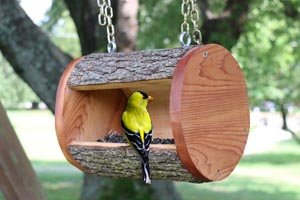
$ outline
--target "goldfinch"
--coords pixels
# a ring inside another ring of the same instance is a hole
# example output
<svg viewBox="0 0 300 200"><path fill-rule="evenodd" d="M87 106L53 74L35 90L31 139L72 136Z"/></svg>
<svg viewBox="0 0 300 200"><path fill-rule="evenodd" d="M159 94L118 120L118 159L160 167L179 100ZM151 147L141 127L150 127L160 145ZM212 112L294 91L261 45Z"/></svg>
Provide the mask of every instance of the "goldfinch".
<svg viewBox="0 0 300 200"><path fill-rule="evenodd" d="M149 153L149 147L152 140L152 124L150 116L147 110L148 101L154 99L145 93L140 91L137 91L132 93L127 102L126 110L123 112L122 117L121 123L124 130L126 136L129 142L135 149L141 157L142 168L143 180L146 184L151 184L149 161L148 155Z"/></svg>

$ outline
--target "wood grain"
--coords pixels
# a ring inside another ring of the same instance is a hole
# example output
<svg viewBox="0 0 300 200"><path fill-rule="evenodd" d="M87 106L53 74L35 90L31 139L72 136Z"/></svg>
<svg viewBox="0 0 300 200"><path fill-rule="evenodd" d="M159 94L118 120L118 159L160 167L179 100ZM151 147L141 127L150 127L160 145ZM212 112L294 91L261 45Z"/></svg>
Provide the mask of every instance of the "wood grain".
<svg viewBox="0 0 300 200"><path fill-rule="evenodd" d="M233 170L238 163L243 153L247 140L249 129L249 110L245 80L237 62L227 50L218 45L212 44L190 50L178 64L173 79L171 93L170 114L174 137L179 154L187 169L195 176L209 180L220 180L228 176Z"/></svg>
<svg viewBox="0 0 300 200"><path fill-rule="evenodd" d="M69 151L74 159L82 166L85 172L102 176L106 176L116 178L123 178L142 179L140 158L133 148L126 144L106 143L84 142L72 142L69 147ZM194 182L200 183L202 181L192 176L183 166L178 156L175 145L162 145L152 144L151 147L149 159L151 170L151 175L153 179L165 179L177 181Z"/></svg>
<svg viewBox="0 0 300 200"><path fill-rule="evenodd" d="M79 168L82 167L72 158L67 149L69 144L73 141L96 141L97 139L104 138L109 132L114 131L121 133L120 117L126 102L126 98L120 89L111 90L93 91L94 92L88 91L82 92L69 89L66 84L69 76L74 66L79 60L77 60L69 64L62 77L59 84L56 101L55 119L57 136L61 148L68 161Z"/></svg>
<svg viewBox="0 0 300 200"><path fill-rule="evenodd" d="M8 118L5 111L0 102L0 187L3 194L5 198L9 200L22 199L38 199L42 200L47 198L40 183L21 145L15 132L12 127Z"/></svg>

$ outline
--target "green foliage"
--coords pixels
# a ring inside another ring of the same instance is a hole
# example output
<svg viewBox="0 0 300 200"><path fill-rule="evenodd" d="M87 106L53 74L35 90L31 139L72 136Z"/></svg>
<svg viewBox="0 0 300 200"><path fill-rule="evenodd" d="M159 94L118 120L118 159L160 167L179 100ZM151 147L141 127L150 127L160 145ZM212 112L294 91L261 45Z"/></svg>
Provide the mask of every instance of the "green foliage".
<svg viewBox="0 0 300 200"><path fill-rule="evenodd" d="M180 26L183 20L181 13L181 1L173 0L157 1L153 1L143 0L140 1L139 14L139 27L138 42L138 47L142 49L150 49L170 47L179 46L179 42Z"/></svg>
<svg viewBox="0 0 300 200"><path fill-rule="evenodd" d="M13 70L11 66L6 62L1 54L0 55L0 100L6 108L14 109L19 108L23 104L27 102L40 102L39 98L38 98L29 86L19 77L17 75Z"/></svg>
<svg viewBox="0 0 300 200"><path fill-rule="evenodd" d="M79 39L77 34L76 33L76 29L74 24L68 12L64 12L63 16L51 30L48 34L53 42L63 51L75 58L79 57L81 55L81 51Z"/></svg>
<svg viewBox="0 0 300 200"><path fill-rule="evenodd" d="M63 51L75 58L79 57L81 55L81 51L79 39L77 34L75 25L66 6L63 1L59 0L53 0L51 7L46 14L45 19L42 24L42 27L47 33L53 42Z"/></svg>
<svg viewBox="0 0 300 200"><path fill-rule="evenodd" d="M175 0L155 1L151 1L143 0L138 2L140 3L139 10L139 31L137 45L139 49L149 49L166 48L179 47L180 45L179 39L180 33L180 28L183 21L183 17L181 11L181 5L182 1ZM231 32L232 27L228 26L228 22L216 24L219 30L223 30L219 32L210 33L209 39L222 45L226 47L231 46L236 43L237 38L231 38L232 30ZM210 15L214 17L219 17L219 15L223 13L226 7L226 1L222 0L210 0L207 5L209 10ZM203 19L202 19L205 14L200 12L200 29L204 37L205 37L205 30L201 27L203 23ZM193 26L188 19L190 26L190 32L192 32ZM207 42L203 37L203 42L206 43ZM200 2L200 6L202 5Z"/></svg>
<svg viewBox="0 0 300 200"><path fill-rule="evenodd" d="M234 51L240 63L241 63L246 76L249 94L252 105L258 105L264 101L270 100L278 104L284 103L299 104L300 102L300 45L300 25L299 21L300 13L300 1L271 1L265 0L263 1L256 1L252 4L246 29L240 40L234 49ZM292 4L298 14L292 17L288 15L286 9Z"/></svg>
<svg viewBox="0 0 300 200"><path fill-rule="evenodd" d="M183 17L181 11L181 5L182 1L175 0L155 1L151 1L144 0L140 1L139 14L139 31L137 45L140 49L151 49L164 48L179 47L180 45L179 39L180 33L180 28L183 21ZM225 5L225 1L221 0L213 0L209 2L209 7L214 14L218 14L223 11ZM192 28L192 24L190 24L190 28ZM201 22L201 16L200 18L200 24ZM220 38L217 39L220 40Z"/></svg>
<svg viewBox="0 0 300 200"><path fill-rule="evenodd" d="M300 104L300 43L299 45L300 37L300 1L294 0L278 0L274 1L262 0L252 0L250 6L250 10L247 23L243 33L239 41L232 50L242 66L247 80L249 95L253 106L258 105L267 100L271 100L278 104L283 103L296 104ZM138 40L138 47L142 49L149 49L171 47L179 46L178 38L180 30L180 25L183 19L180 8L181 1L168 0L166 1L145 1L140 1L139 24L140 28ZM226 26L224 22L224 27L221 28L222 32L214 33L209 37L218 42L225 46L234 40L226 35L228 28L234 28ZM216 16L223 12L226 5L225 1L213 0L209 2L209 9Z"/></svg>
<svg viewBox="0 0 300 200"><path fill-rule="evenodd" d="M65 17L65 14L67 10L63 0L52 0L52 4L49 10L47 11L46 16L42 24L42 25L46 30L50 31L53 29L60 19Z"/></svg>

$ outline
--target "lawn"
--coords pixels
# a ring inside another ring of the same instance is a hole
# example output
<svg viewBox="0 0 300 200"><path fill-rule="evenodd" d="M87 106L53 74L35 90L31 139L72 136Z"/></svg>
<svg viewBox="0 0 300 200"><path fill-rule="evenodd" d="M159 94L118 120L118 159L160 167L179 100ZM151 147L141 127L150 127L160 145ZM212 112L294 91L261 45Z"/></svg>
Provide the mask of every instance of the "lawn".
<svg viewBox="0 0 300 200"><path fill-rule="evenodd" d="M230 200L280 200L284 199L291 200L300 200L300 146L293 141L287 141L276 144L272 150L258 154L245 156L230 177L223 181L206 184L175 183L177 188L184 200L211 200L215 199Z"/></svg>
<svg viewBox="0 0 300 200"><path fill-rule="evenodd" d="M273 148L262 153L245 156L239 165L229 178L223 181L212 183L201 184L179 183L175 183L177 189L184 200L253 200L280 200L284 199L293 200L300 200L300 146L292 141L286 141L275 144ZM17 132L22 144L30 159L46 191L49 200L71 200L80 198L80 190L82 183L82 173L67 163L64 158L58 146L54 128L54 120L52 114L47 111L9 111L8 114Z"/></svg>

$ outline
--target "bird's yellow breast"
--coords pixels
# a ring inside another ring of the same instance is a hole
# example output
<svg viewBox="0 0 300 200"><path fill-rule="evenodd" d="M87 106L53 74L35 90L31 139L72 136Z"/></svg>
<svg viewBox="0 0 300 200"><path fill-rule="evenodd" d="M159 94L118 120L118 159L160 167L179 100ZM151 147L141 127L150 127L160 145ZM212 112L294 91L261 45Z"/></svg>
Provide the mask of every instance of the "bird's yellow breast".
<svg viewBox="0 0 300 200"><path fill-rule="evenodd" d="M127 128L133 132L138 133L141 135L142 140L144 140L144 134L150 132L152 128L152 125L150 117L147 111L131 110L130 111L126 110L123 114L122 116L122 120Z"/></svg>

